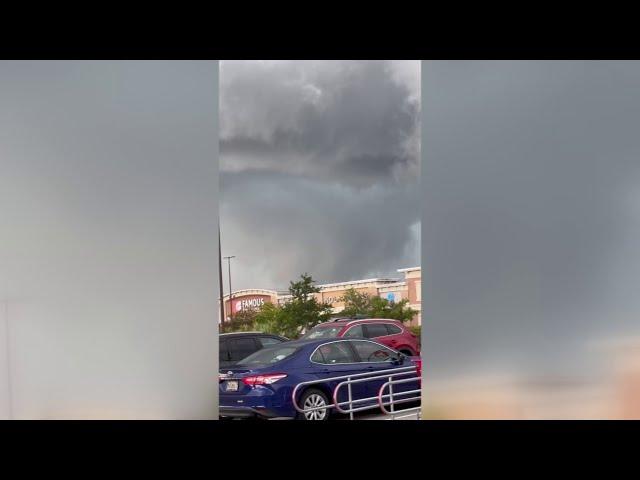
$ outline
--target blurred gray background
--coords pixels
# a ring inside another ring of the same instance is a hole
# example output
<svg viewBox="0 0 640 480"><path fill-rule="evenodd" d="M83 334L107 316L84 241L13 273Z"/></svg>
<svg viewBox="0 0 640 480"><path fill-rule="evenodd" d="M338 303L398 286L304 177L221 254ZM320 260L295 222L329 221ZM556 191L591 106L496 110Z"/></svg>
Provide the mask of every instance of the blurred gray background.
<svg viewBox="0 0 640 480"><path fill-rule="evenodd" d="M218 189L217 94L218 62L86 61L2 61L0 67L0 418L215 418L217 414L217 193Z"/></svg>
<svg viewBox="0 0 640 480"><path fill-rule="evenodd" d="M426 386L466 379L509 378L519 381L535 378L544 383L598 382L610 376L610 352L607 345L636 336L640 329L640 123L640 62L601 61L425 61L422 66L422 146L423 337Z"/></svg>

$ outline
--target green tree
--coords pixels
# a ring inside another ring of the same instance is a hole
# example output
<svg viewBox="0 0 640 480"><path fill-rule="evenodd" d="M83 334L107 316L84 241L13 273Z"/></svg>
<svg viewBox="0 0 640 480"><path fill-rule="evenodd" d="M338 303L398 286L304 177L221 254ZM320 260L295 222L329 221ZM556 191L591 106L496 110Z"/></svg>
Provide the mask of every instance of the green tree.
<svg viewBox="0 0 640 480"><path fill-rule="evenodd" d="M220 327L220 333L224 333L244 331L251 331L255 329L254 325L256 317L258 313L255 309L246 309L235 313L232 320L222 323Z"/></svg>
<svg viewBox="0 0 640 480"><path fill-rule="evenodd" d="M282 308L269 302L262 305L255 318L255 329L262 332L285 336L286 326L289 322L285 320L285 313Z"/></svg>
<svg viewBox="0 0 640 480"><path fill-rule="evenodd" d="M346 316L367 315L370 309L370 297L365 293L361 293L352 288L346 290L342 298L344 304L344 308L341 314Z"/></svg>
<svg viewBox="0 0 640 480"><path fill-rule="evenodd" d="M348 289L343 296L345 307L341 313L348 316L361 315L365 315L370 318L382 318L395 319L404 322L411 320L418 312L408 307L409 299L404 299L398 302L392 302L384 298L377 296L370 296L365 293L360 293L353 289Z"/></svg>
<svg viewBox="0 0 640 480"><path fill-rule="evenodd" d="M308 329L319 323L327 320L331 314L331 306L317 301L315 294L319 292L312 277L306 273L301 276L299 281L290 281L289 292L292 298L284 305L280 306L269 303L265 303L257 313L254 324L255 328L260 331L284 336L291 339L297 338L303 329Z"/></svg>
<svg viewBox="0 0 640 480"><path fill-rule="evenodd" d="M291 300L282 307L283 313L282 319L285 325L286 336L290 338L297 338L300 334L302 330L307 330L320 323L329 319L332 313L332 308L330 305L323 303L317 301L315 294L320 291L311 276L305 273L300 276L300 280L296 282L290 281L289 292L292 296Z"/></svg>
<svg viewBox="0 0 640 480"><path fill-rule="evenodd" d="M419 312L407 306L409 302L409 299L404 299L398 302L393 302L381 297L375 296L371 298L370 305L370 309L368 313L371 318L384 318L395 319L404 322L409 321Z"/></svg>

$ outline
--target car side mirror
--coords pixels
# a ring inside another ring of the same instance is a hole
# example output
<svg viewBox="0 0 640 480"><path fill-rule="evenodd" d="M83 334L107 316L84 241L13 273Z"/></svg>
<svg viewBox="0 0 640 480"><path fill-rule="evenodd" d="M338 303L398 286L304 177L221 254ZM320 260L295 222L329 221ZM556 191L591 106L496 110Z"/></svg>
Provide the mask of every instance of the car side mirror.
<svg viewBox="0 0 640 480"><path fill-rule="evenodd" d="M393 357L392 359L392 363L395 365L400 365L404 363L405 356L401 353L397 354L399 355Z"/></svg>

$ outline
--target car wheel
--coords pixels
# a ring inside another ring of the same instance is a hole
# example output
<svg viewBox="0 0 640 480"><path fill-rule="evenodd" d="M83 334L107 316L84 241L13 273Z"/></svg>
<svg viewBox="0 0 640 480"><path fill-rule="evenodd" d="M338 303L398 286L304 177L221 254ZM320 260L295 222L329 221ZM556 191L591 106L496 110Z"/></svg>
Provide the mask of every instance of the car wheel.
<svg viewBox="0 0 640 480"><path fill-rule="evenodd" d="M407 356L414 356L414 353L410 350L405 349L401 349L400 352L401 353Z"/></svg>
<svg viewBox="0 0 640 480"><path fill-rule="evenodd" d="M320 390L316 389L307 389L302 396L299 405L304 409L309 409L329 405L330 403L326 394ZM326 409L316 410L298 414L297 418L300 420L314 421L323 421L328 420L330 413L329 407Z"/></svg>

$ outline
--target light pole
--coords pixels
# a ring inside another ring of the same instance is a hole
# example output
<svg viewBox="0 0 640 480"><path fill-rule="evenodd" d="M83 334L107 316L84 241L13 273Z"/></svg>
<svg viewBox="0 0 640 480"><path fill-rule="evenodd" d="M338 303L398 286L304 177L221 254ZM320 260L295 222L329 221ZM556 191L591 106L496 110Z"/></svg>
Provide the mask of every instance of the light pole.
<svg viewBox="0 0 640 480"><path fill-rule="evenodd" d="M230 316L230 320L233 320L233 313L232 296L231 275L231 273L230 262L232 258L235 258L235 256L227 256L223 257L228 261L228 268L229 290L229 302Z"/></svg>
<svg viewBox="0 0 640 480"><path fill-rule="evenodd" d="M224 325L225 319L224 297L223 290L223 280L222 265L221 248L221 244L220 225L219 228L219 259L218 257L219 263L218 267L219 271L219 284L220 306L220 331L224 331L222 329Z"/></svg>

